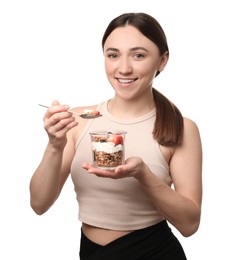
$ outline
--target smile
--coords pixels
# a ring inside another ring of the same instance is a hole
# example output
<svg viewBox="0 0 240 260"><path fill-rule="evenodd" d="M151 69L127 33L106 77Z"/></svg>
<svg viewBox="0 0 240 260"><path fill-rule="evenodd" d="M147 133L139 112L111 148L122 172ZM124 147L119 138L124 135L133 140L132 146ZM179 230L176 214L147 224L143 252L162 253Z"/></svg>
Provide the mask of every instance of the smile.
<svg viewBox="0 0 240 260"><path fill-rule="evenodd" d="M130 83L134 82L136 79L124 79L118 78L117 80L121 83L127 84Z"/></svg>

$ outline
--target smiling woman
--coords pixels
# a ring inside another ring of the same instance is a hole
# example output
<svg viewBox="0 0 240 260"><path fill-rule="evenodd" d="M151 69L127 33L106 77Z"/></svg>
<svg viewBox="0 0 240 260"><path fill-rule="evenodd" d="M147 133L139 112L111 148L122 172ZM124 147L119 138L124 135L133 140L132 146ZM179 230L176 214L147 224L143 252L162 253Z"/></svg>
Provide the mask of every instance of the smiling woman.
<svg viewBox="0 0 240 260"><path fill-rule="evenodd" d="M44 127L48 135L49 140L41 162L35 171L30 182L31 205L36 214L43 214L52 206L58 197L67 179L71 174L79 207L79 219L82 223L80 253L80 260L113 259L173 259L184 260L186 256L181 244L168 225L169 222L185 237L193 235L198 229L200 222L202 194L202 152L200 135L197 125L190 119L183 117L179 109L167 98L153 87L153 81L164 69L168 61L169 55L167 40L162 28L156 19L145 13L124 13L111 21L103 35L102 46L105 62L106 75L114 91L114 96L91 107L99 111L102 116L87 121L68 112L69 107L54 100L44 116ZM89 134L100 129L106 129L107 136L94 136L91 140ZM81 106L73 109L76 113L89 109ZM120 128L126 133L126 140L118 133ZM115 164L110 169L96 164L96 160L103 166ZM122 158L124 145L125 160L117 160ZM95 157L92 164L92 153Z"/></svg>

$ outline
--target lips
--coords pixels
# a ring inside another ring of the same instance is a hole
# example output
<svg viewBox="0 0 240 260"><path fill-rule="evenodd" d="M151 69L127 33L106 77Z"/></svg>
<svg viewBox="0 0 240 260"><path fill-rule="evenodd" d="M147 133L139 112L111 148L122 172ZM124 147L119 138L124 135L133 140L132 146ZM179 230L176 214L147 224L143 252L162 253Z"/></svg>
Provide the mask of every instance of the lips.
<svg viewBox="0 0 240 260"><path fill-rule="evenodd" d="M138 79L127 79L117 78L118 82L122 83L123 84L128 84L133 82L137 80Z"/></svg>

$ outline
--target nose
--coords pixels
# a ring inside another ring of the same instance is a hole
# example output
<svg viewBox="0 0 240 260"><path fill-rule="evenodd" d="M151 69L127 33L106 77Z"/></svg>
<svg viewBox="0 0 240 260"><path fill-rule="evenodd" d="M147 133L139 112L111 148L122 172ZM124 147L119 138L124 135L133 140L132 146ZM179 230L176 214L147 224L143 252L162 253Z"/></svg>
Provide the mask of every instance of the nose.
<svg viewBox="0 0 240 260"><path fill-rule="evenodd" d="M127 57L122 57L119 62L119 72L122 74L128 74L132 73L132 65L130 59Z"/></svg>

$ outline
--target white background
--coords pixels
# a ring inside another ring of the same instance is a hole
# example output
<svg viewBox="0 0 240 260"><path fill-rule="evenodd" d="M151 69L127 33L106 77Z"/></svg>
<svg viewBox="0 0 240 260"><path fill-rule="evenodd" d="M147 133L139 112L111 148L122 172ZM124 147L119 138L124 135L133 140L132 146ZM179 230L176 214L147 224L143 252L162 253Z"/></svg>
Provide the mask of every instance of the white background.
<svg viewBox="0 0 240 260"><path fill-rule="evenodd" d="M199 1L187 0L163 1L159 0L141 1L118 0L84 1L43 0L39 1L29 0L1 0L0 5L0 95L1 121L0 131L1 137L0 150L1 154L0 205L0 259L9 260L16 259L77 260L80 236L80 223L77 218L78 211L71 179L68 180L57 203L45 215L37 216L29 207L29 181L42 156L47 139L43 126L42 118L45 111L37 103L49 104L55 99L73 106L94 104L111 97L113 92L106 79L104 70L101 46L101 37L110 20L124 12L140 11L149 13L159 20L164 29L168 39L170 51L170 60L165 70L156 80L154 85L177 105L185 116L192 118L198 124L201 134L204 154L203 171L203 182L204 188L201 226L196 234L188 238L183 238L175 229L175 233L180 240L190 260L214 259L240 259L239 246L239 176L239 107L237 89L240 85L239 74L240 49L239 26L240 22L238 0L203 0Z"/></svg>

